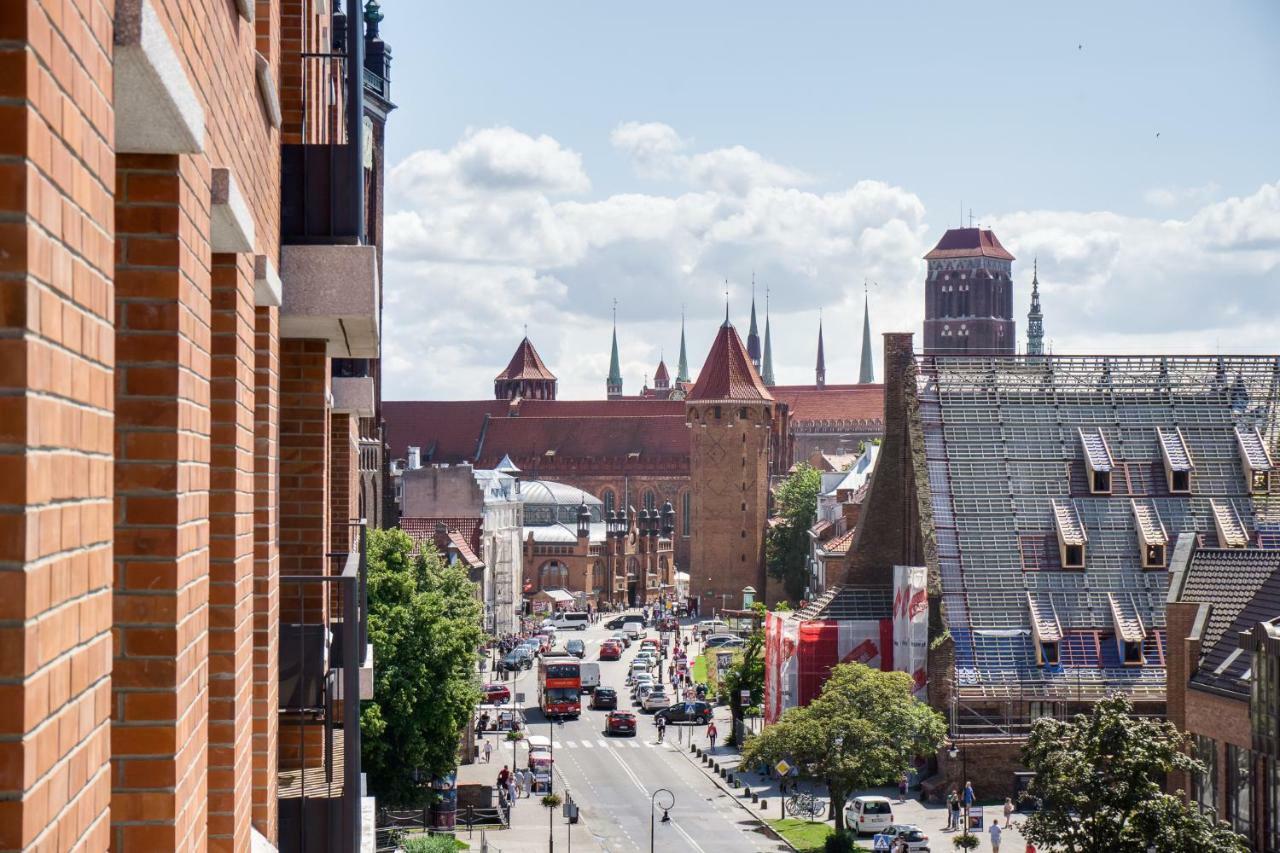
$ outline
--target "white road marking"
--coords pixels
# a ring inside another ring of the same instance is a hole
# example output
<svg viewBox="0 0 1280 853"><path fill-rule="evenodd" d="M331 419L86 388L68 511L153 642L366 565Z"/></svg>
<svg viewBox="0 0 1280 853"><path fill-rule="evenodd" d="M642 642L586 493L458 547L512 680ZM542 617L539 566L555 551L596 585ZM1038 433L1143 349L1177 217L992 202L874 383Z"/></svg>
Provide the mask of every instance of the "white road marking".
<svg viewBox="0 0 1280 853"><path fill-rule="evenodd" d="M562 748L562 746L561 742L557 741L553 741L553 747L554 749L558 749ZM569 743L572 744L572 742Z"/></svg>
<svg viewBox="0 0 1280 853"><path fill-rule="evenodd" d="M599 739L597 742L601 748L605 749L609 748L609 744L603 739Z"/></svg>
<svg viewBox="0 0 1280 853"><path fill-rule="evenodd" d="M629 742L630 747L634 749L639 749L640 745L638 741L634 740Z"/></svg>
<svg viewBox="0 0 1280 853"><path fill-rule="evenodd" d="M583 747L588 749L593 748L593 744L590 741L584 740L581 743Z"/></svg>

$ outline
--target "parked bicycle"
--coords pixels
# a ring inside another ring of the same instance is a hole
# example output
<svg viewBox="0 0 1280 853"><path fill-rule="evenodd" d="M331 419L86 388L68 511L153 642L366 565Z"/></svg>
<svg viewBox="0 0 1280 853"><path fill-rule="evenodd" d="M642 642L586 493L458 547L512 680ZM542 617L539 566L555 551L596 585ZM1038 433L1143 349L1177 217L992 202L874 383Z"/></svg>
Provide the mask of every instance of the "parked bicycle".
<svg viewBox="0 0 1280 853"><path fill-rule="evenodd" d="M784 801L784 808L787 814L797 818L802 817L812 821L825 812L826 807L817 796L811 793L800 792L792 795Z"/></svg>

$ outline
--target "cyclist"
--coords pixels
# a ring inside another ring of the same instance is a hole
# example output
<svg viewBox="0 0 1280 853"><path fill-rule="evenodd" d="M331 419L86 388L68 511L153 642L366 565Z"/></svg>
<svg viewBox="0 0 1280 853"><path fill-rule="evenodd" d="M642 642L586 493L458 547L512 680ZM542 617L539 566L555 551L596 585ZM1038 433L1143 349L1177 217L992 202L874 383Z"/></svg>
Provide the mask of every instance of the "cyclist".
<svg viewBox="0 0 1280 853"><path fill-rule="evenodd" d="M664 742L665 731L667 724L665 718L659 717L656 722L657 732L657 741L660 743Z"/></svg>

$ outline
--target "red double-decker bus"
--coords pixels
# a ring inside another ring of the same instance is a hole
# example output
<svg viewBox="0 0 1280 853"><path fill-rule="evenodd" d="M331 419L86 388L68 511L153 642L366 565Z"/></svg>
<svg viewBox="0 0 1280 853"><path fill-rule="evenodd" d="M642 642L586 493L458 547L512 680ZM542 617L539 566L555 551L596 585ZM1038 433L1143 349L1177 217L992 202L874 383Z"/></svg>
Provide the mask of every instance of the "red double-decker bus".
<svg viewBox="0 0 1280 853"><path fill-rule="evenodd" d="M569 655L544 654L539 671L539 706L546 717L569 717L578 718L581 713L581 669L579 660Z"/></svg>

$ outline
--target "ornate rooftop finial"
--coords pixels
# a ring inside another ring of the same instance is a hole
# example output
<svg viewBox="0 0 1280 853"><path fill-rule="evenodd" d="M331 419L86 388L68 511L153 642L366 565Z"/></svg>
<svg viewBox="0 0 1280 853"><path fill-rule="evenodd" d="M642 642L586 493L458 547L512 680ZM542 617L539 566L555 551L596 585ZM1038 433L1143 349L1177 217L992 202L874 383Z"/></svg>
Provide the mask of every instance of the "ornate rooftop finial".
<svg viewBox="0 0 1280 853"><path fill-rule="evenodd" d="M1040 356L1044 354L1044 340L1043 317L1038 289L1038 257L1033 259L1033 275L1031 303L1028 315L1027 355Z"/></svg>
<svg viewBox="0 0 1280 853"><path fill-rule="evenodd" d="M725 292L726 306L724 326L727 327L731 325L729 317L729 294L728 281L726 278L725 283L726 287Z"/></svg>
<svg viewBox="0 0 1280 853"><path fill-rule="evenodd" d="M773 369L771 346L771 335L769 311L769 289L766 287L766 319L764 341L762 378L766 385L771 386L776 384Z"/></svg>
<svg viewBox="0 0 1280 853"><path fill-rule="evenodd" d="M688 364L686 351L685 334L685 312L683 304L682 307L681 333L680 340L680 349L676 380L677 383L686 383L690 382L690 378L688 374Z"/></svg>
<svg viewBox="0 0 1280 853"><path fill-rule="evenodd" d="M378 37L379 24L385 17L381 12L379 3L375 0L367 0L364 9L364 19L367 25L367 38L374 38Z"/></svg>
<svg viewBox="0 0 1280 853"><path fill-rule="evenodd" d="M874 373L873 352L869 320L869 303L868 284L864 279L864 324L859 377L858 384L869 384L874 383Z"/></svg>

